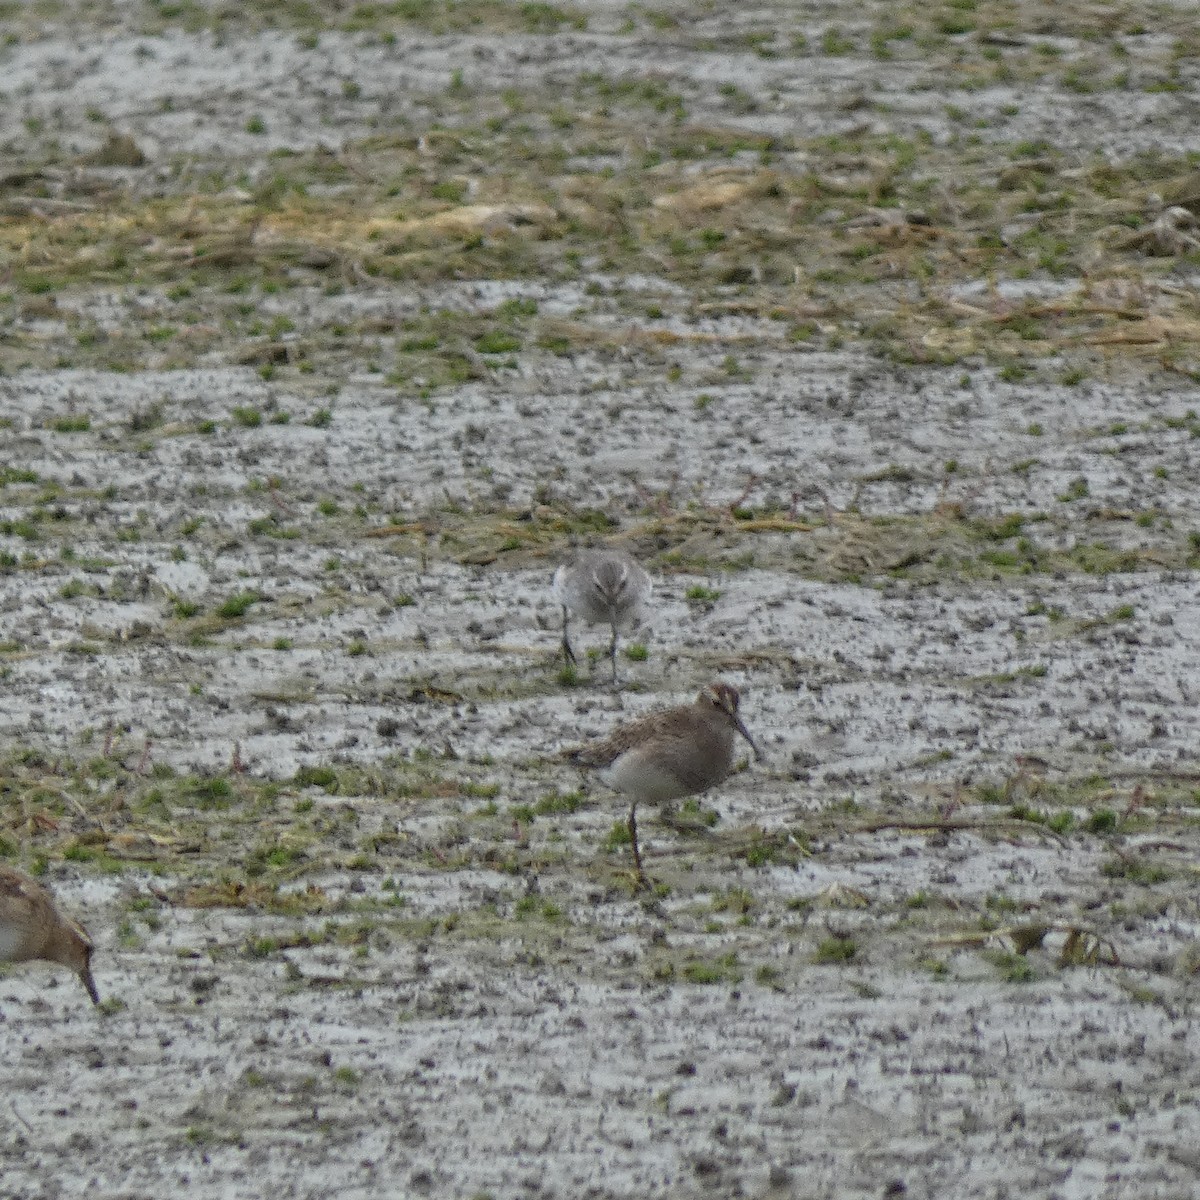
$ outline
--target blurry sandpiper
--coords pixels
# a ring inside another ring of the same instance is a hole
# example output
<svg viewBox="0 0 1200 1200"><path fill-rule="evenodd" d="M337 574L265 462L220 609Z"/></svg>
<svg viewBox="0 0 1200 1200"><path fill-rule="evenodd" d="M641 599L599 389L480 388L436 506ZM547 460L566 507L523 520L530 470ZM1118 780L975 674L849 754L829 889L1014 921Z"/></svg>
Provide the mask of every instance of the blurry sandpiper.
<svg viewBox="0 0 1200 1200"><path fill-rule="evenodd" d="M636 810L639 803L662 803L701 793L722 782L730 774L734 759L734 733L742 735L760 760L761 752L739 717L739 693L732 685L717 681L703 689L692 704L674 707L621 726L605 739L564 751L563 756L577 765L595 770L605 784L631 799L628 826L639 885L646 884L637 835Z"/></svg>
<svg viewBox="0 0 1200 1200"><path fill-rule="evenodd" d="M562 650L567 661L573 664L576 660L568 635L569 618L572 613L590 624L608 624L612 630L609 651L614 685L618 680L616 656L619 630L638 623L652 591L652 582L646 571L625 552L613 549L599 549L581 553L569 563L559 567L554 576L553 589L556 600L561 604L563 613Z"/></svg>
<svg viewBox="0 0 1200 1200"><path fill-rule="evenodd" d="M94 1004L100 1003L91 970L92 942L82 926L59 913L49 892L34 880L11 867L0 865L0 962L19 962L40 959L66 966L78 975Z"/></svg>

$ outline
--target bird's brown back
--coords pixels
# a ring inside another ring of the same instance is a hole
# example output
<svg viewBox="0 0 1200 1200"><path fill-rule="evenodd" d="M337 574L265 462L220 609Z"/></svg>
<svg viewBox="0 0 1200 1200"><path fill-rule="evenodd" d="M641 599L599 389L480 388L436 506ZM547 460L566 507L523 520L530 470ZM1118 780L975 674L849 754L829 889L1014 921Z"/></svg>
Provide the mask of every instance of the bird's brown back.
<svg viewBox="0 0 1200 1200"><path fill-rule="evenodd" d="M14 962L40 959L61 964L76 972L94 1004L100 1003L91 968L92 942L82 925L59 913L49 892L34 880L13 868L0 865L0 960Z"/></svg>
<svg viewBox="0 0 1200 1200"><path fill-rule="evenodd" d="M655 747L656 753L686 772L689 765L708 765L710 774L713 764L731 760L734 730L726 718L709 704L697 702L654 713L620 726L606 738L564 751L562 756L581 766L598 770L607 767L621 756L639 747Z"/></svg>
<svg viewBox="0 0 1200 1200"><path fill-rule="evenodd" d="M19 961L42 957L42 951L59 919L52 900L46 890L30 878L10 867L0 865L0 922L12 932L12 943L8 961Z"/></svg>

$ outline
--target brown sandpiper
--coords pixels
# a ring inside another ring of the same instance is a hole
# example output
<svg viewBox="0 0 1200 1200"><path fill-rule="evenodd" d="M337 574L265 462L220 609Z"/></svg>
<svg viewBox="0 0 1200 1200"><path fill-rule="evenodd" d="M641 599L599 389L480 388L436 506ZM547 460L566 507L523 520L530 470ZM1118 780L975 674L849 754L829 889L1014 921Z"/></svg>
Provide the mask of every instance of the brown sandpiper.
<svg viewBox="0 0 1200 1200"><path fill-rule="evenodd" d="M91 972L92 942L85 929L77 922L60 914L49 892L40 884L16 869L0 864L0 962L20 962L41 959L66 966L77 974L95 1005L101 1002Z"/></svg>
<svg viewBox="0 0 1200 1200"><path fill-rule="evenodd" d="M704 688L693 703L670 708L618 727L609 737L561 752L564 758L582 767L594 769L605 784L630 799L628 826L639 885L646 884L637 833L636 810L639 803L660 804L707 791L723 781L733 768L735 732L745 738L759 760L763 755L738 714L740 695L732 685L717 681Z"/></svg>
<svg viewBox="0 0 1200 1200"><path fill-rule="evenodd" d="M563 619L561 648L566 661L573 664L576 660L568 635L569 618L572 613L589 624L609 624L611 631L609 651L614 686L618 681L616 657L619 631L636 624L642 619L645 606L653 590L650 575L625 551L608 548L581 552L570 562L559 567L553 578L553 594L562 607Z"/></svg>

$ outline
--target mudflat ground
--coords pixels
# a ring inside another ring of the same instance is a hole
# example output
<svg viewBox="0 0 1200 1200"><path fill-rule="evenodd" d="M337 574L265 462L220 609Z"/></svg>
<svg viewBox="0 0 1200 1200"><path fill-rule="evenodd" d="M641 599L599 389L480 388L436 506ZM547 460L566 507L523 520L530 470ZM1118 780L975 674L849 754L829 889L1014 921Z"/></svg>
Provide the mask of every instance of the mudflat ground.
<svg viewBox="0 0 1200 1200"><path fill-rule="evenodd" d="M101 1011L61 969L24 965L0 976L0 1197L228 1197L1188 1197L1197 1190L1200 798L1200 329L1195 100L1200 33L1188 4L523 4L484 0L355 4L0 4L0 856L40 875L94 931ZM556 750L692 694L715 677L734 682L765 755L698 802L642 821L653 892L633 892L619 800L559 762ZM549 576L571 547L607 541L637 553L657 579L649 624L626 639L620 690L607 684L603 629L574 631L592 659L564 671Z"/></svg>

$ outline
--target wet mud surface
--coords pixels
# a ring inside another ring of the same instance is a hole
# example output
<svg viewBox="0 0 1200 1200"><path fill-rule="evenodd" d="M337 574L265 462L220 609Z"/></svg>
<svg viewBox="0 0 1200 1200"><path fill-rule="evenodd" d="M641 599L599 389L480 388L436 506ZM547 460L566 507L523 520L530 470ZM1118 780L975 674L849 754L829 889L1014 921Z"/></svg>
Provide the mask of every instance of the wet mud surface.
<svg viewBox="0 0 1200 1200"><path fill-rule="evenodd" d="M1014 249L1001 275L909 257L915 242L882 236L875 277L806 274L801 244L865 208L888 229L894 196L847 183L825 224L800 207L885 149L816 141L892 138L1020 163L1033 198L1046 177L1191 145L1187 83L1174 10L1113 6L1093 39L1088 9L986 29L897 24L871 5L694 13L608 5L506 5L431 5L422 24L362 6L319 29L221 20L199 4L4 10L0 131L10 155L0 360L0 854L40 876L95 935L99 1012L61 969L29 964L0 974L0 1197L382 1197L1176 1197L1195 1189L1200 1072L1194 1051L1198 929L1200 405L1189 367L1190 252L1097 266L1094 243L1056 265ZM743 718L766 752L697 803L639 816L652 891L633 892L621 801L559 760L558 750L693 694L716 677L741 689ZM550 577L574 546L609 541L635 553L656 579L649 620L608 685L605 629L573 631L591 658L564 673ZM304 203L334 206L369 173L372 205L296 213L263 197L306 154ZM1084 298L1123 310L1089 342L1054 332L1082 312ZM922 192L937 225L974 220L944 180ZM528 169L483 161L516 121L531 150ZM110 131L133 138L144 162L94 162ZM689 159L669 139L768 138ZM370 140L389 137L399 165L390 184ZM600 144L549 150L589 121Z"/></svg>

